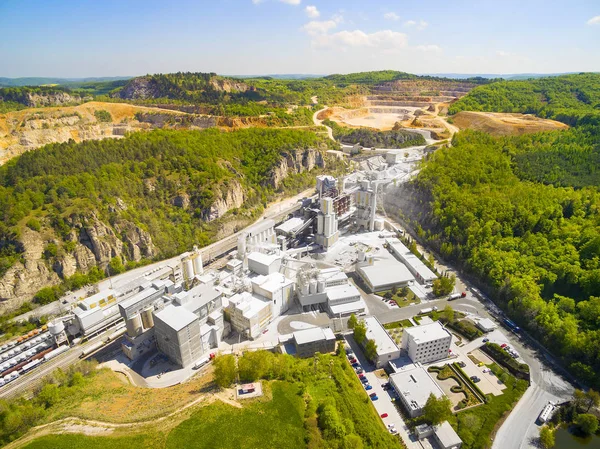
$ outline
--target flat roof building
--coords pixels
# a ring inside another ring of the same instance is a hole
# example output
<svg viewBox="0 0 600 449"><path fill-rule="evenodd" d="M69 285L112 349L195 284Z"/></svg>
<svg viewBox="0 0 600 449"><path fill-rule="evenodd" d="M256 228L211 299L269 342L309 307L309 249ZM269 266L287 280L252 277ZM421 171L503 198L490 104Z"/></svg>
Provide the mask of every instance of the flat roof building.
<svg viewBox="0 0 600 449"><path fill-rule="evenodd" d="M229 299L229 304L228 308L232 327L239 333L245 335L249 338L253 339L259 336L272 318L272 310L270 301L257 296L249 292L243 292L236 294Z"/></svg>
<svg viewBox="0 0 600 449"><path fill-rule="evenodd" d="M482 318L484 319L477 320L475 324L478 328L484 332L490 332L497 328L496 324L490 319L486 318Z"/></svg>
<svg viewBox="0 0 600 449"><path fill-rule="evenodd" d="M432 323L423 325L405 328L402 334L402 340L401 347L406 350L409 356L413 362L427 363L446 358L448 357L452 336L438 321Z"/></svg>
<svg viewBox="0 0 600 449"><path fill-rule="evenodd" d="M414 280L413 276L405 265L393 259L383 261L380 263L375 262L374 264L370 265L359 266L356 271L365 283L368 289L372 292L379 292L392 289L394 287L401 287L406 286L409 282Z"/></svg>
<svg viewBox="0 0 600 449"><path fill-rule="evenodd" d="M424 407L431 393L438 398L445 396L442 390L422 366L414 364L406 367L398 372L394 373L389 376L389 380L399 397L410 417L416 417L421 415Z"/></svg>
<svg viewBox="0 0 600 449"><path fill-rule="evenodd" d="M263 275L252 278L252 289L253 293L263 297L271 302L273 317L277 317L288 310L293 300L295 283L291 280L287 278L281 273L276 272L268 275Z"/></svg>
<svg viewBox="0 0 600 449"><path fill-rule="evenodd" d="M418 282L425 285L431 285L432 283L438 276L424 264L422 260L414 254L397 238L389 238L385 240L388 248L396 258L403 262Z"/></svg>
<svg viewBox="0 0 600 449"><path fill-rule="evenodd" d="M296 350L296 354L300 357L309 357L313 355L317 352L324 353L329 353L335 351L335 336L330 328L320 328L317 327L293 332L293 337Z"/></svg>
<svg viewBox="0 0 600 449"><path fill-rule="evenodd" d="M156 341L159 350L166 355L174 362L183 367L188 366L197 360L205 351L202 345L200 330L199 318L195 314L184 307L172 305L169 305L162 310L154 314L154 329Z"/></svg>
<svg viewBox="0 0 600 449"><path fill-rule="evenodd" d="M252 252L247 256L248 264L248 268L253 272L260 275L267 275L278 272L281 266L281 257L277 255L271 255L258 252Z"/></svg>
<svg viewBox="0 0 600 449"><path fill-rule="evenodd" d="M377 359L372 361L374 362L377 368L381 368L390 361L400 357L400 350L396 344L376 317L370 316L364 319L367 330L366 335L366 340L374 340L377 348ZM364 346L365 342L356 342Z"/></svg>

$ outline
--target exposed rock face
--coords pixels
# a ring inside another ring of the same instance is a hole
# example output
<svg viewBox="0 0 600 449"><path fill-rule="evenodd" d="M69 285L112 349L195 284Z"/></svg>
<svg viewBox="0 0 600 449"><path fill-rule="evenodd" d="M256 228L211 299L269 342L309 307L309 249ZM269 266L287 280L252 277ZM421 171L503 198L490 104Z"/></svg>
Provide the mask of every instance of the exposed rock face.
<svg viewBox="0 0 600 449"><path fill-rule="evenodd" d="M216 198L212 205L205 215L206 221L212 221L222 216L231 209L237 208L241 207L245 199L245 193L241 185L237 180L229 181L227 186L222 188L219 192L220 196Z"/></svg>
<svg viewBox="0 0 600 449"><path fill-rule="evenodd" d="M30 299L37 291L46 286L58 283L60 280L57 274L48 267L42 257L44 249L44 242L40 234L25 227L22 233L21 238L25 251L23 255L24 263L19 262L13 265L4 275L0 280L0 298L3 302L0 305L0 310L4 310L16 308L26 301Z"/></svg>
<svg viewBox="0 0 600 449"><path fill-rule="evenodd" d="M250 87L248 85L242 82L237 82L233 80L216 78L213 78L209 81L212 88L219 91L232 92L232 91L243 92L247 91Z"/></svg>
<svg viewBox="0 0 600 449"><path fill-rule="evenodd" d="M26 104L30 107L56 106L68 104L77 103L81 101L81 97L77 96L73 96L66 92L57 92L53 93L38 94L32 93L27 94Z"/></svg>
<svg viewBox="0 0 600 449"><path fill-rule="evenodd" d="M183 193L178 195L173 199L172 203L174 206L186 209L189 207L190 203L190 199L188 194L187 193Z"/></svg>
<svg viewBox="0 0 600 449"><path fill-rule="evenodd" d="M125 253L127 260L139 261L143 258L151 258L157 255L157 250L152 241L152 239L149 233L129 221L121 220L115 224L115 229L122 235L122 240L126 245L124 253Z"/></svg>
<svg viewBox="0 0 600 449"><path fill-rule="evenodd" d="M160 89L154 80L144 77L140 77L130 80L118 93L118 97L125 99L139 99L158 98L160 95Z"/></svg>
<svg viewBox="0 0 600 449"><path fill-rule="evenodd" d="M269 177L268 182L271 186L277 189L282 181L291 174L301 173L305 171L309 171L316 167L322 168L326 165L321 152L315 149L306 149L282 154L283 157L278 165L272 169Z"/></svg>

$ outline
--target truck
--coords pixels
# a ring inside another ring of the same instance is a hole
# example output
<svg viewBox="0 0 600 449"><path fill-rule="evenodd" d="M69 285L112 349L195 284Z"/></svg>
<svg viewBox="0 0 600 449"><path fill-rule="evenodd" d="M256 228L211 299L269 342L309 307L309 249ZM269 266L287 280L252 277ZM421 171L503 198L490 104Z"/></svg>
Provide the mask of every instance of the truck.
<svg viewBox="0 0 600 449"><path fill-rule="evenodd" d="M454 293L450 295L449 295L447 299L449 301L455 300L461 298L462 296L462 294L460 293Z"/></svg>
<svg viewBox="0 0 600 449"><path fill-rule="evenodd" d="M424 314L431 313L433 310L433 308L429 307L431 308L425 308L420 310L419 314L423 315Z"/></svg>
<svg viewBox="0 0 600 449"><path fill-rule="evenodd" d="M506 317L503 321L503 322L508 328L514 332L518 332L520 329L513 321L507 318Z"/></svg>
<svg viewBox="0 0 600 449"><path fill-rule="evenodd" d="M547 405L543 408L539 416L539 420L541 423L545 423L549 421L551 419L556 407L556 404L551 401L549 401Z"/></svg>

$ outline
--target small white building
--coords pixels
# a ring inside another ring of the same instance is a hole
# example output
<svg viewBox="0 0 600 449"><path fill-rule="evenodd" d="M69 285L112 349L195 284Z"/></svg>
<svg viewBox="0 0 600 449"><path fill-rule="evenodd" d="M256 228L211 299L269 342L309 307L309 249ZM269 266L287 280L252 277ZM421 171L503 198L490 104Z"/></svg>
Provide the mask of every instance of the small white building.
<svg viewBox="0 0 600 449"><path fill-rule="evenodd" d="M374 340L377 350L377 359L373 361L377 368L380 368L386 365L389 361L394 360L400 357L400 350L396 344L376 317L370 316L364 319L365 324L367 329L365 342L356 342L364 345L367 340Z"/></svg>
<svg viewBox="0 0 600 449"><path fill-rule="evenodd" d="M313 328L297 331L293 333L293 337L296 350L296 355L299 357L312 357L316 352L325 353L329 353L335 351L335 343L336 339L333 331L329 328L320 328L316 327Z"/></svg>
<svg viewBox="0 0 600 449"><path fill-rule="evenodd" d="M281 266L281 257L277 255L271 254L266 254L258 252L252 252L247 256L248 264L248 268L253 272L260 275L269 275L273 273L277 273Z"/></svg>
<svg viewBox="0 0 600 449"><path fill-rule="evenodd" d="M434 426L434 438L438 444L441 449L459 449L462 445L462 440L454 430L447 420L441 423L441 424Z"/></svg>
<svg viewBox="0 0 600 449"><path fill-rule="evenodd" d="M418 326L405 328L402 334L402 340L401 347L406 351L413 362L417 362L426 363L447 358L449 352L452 336L438 321L431 323Z"/></svg>
<svg viewBox="0 0 600 449"><path fill-rule="evenodd" d="M488 318L482 318L484 319L477 320L475 324L478 328L484 332L490 332L497 328L496 324L490 319Z"/></svg>
<svg viewBox="0 0 600 449"><path fill-rule="evenodd" d="M397 372L390 375L389 378L390 383L398 395L405 409L411 417L415 417L419 416L423 413L423 409L431 393L438 398L444 397L444 393L441 389L425 369L419 364L413 365L409 365Z"/></svg>

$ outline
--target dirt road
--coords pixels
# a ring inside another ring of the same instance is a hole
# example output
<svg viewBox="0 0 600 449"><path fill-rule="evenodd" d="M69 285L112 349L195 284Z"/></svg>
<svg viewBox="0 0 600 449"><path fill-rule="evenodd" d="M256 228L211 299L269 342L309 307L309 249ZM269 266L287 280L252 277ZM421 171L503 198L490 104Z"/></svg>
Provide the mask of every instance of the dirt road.
<svg viewBox="0 0 600 449"><path fill-rule="evenodd" d="M316 126L323 126L326 128L328 136L331 140L335 141L332 130L331 128L325 125L323 125L323 120L319 120L318 118L318 114L324 111L329 108L326 105L324 108L318 111L313 114L313 121Z"/></svg>

